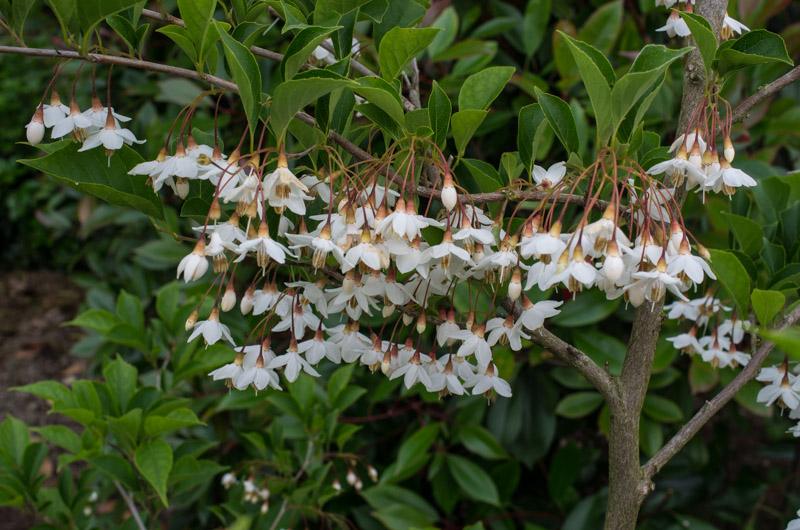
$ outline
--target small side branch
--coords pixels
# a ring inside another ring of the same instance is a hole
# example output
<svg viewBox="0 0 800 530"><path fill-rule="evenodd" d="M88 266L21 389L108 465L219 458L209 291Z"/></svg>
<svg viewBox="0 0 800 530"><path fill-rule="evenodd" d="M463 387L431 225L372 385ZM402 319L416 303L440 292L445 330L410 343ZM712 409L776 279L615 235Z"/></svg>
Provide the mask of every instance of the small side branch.
<svg viewBox="0 0 800 530"><path fill-rule="evenodd" d="M531 341L547 350L560 360L568 364L589 381L608 402L619 400L615 387L609 374L592 360L588 355L572 345L564 341L551 332L542 327L531 333ZM511 313L512 307L516 318L522 313L519 304L513 304L509 298L505 298L502 303L503 308Z"/></svg>
<svg viewBox="0 0 800 530"><path fill-rule="evenodd" d="M126 504L131 514L134 519L139 530L147 530L143 522L136 506L131 495L127 492L117 480L114 480L113 482Z"/></svg>
<svg viewBox="0 0 800 530"><path fill-rule="evenodd" d="M725 388L720 391L712 400L707 402L694 416L691 420L684 425L643 467L643 474L644 484L648 485L654 475L658 473L668 461L680 451L716 413L730 401L743 386L755 377L766 357L771 353L776 345L771 341L766 341L757 350L750 361ZM797 306L785 319L777 329L782 330L800 320L800 306Z"/></svg>
<svg viewBox="0 0 800 530"><path fill-rule="evenodd" d="M800 80L800 66L797 66L786 74L771 83L760 87L756 93L741 101L733 110L732 117L734 123L742 121L746 118L750 110L787 86L799 80Z"/></svg>

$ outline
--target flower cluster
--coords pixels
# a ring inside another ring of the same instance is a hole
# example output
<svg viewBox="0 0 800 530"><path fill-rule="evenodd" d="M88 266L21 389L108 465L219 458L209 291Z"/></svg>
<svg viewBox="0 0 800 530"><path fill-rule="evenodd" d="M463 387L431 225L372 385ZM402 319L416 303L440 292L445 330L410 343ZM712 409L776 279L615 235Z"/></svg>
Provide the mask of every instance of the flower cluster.
<svg viewBox="0 0 800 530"><path fill-rule="evenodd" d="M737 349L742 343L749 328L749 322L740 320L733 313L730 318L720 319L723 312L729 313L732 309L724 305L709 292L703 297L686 301L678 300L666 306L668 319L691 322L692 326L689 331L666 339L677 349L689 355L699 355L703 361L710 363L714 368L735 368L746 365L752 356Z"/></svg>
<svg viewBox="0 0 800 530"><path fill-rule="evenodd" d="M798 376L800 365L796 365L792 370L789 366L788 356L782 364L762 368L756 379L765 385L760 391L757 397L757 401L769 406L775 403L783 410L789 410L789 419L800 420L800 380ZM800 421L788 431L796 437L800 437Z"/></svg>
<svg viewBox="0 0 800 530"><path fill-rule="evenodd" d="M688 13L693 13L695 0L655 0L655 6L663 6L667 8L672 8L679 4L670 14L665 25L655 30L666 32L668 36L672 38L679 37L683 38L691 36L691 32L688 25L680 14L681 10ZM723 40L731 38L735 35L740 35L745 31L751 31L747 26L729 16L726 11L721 32Z"/></svg>

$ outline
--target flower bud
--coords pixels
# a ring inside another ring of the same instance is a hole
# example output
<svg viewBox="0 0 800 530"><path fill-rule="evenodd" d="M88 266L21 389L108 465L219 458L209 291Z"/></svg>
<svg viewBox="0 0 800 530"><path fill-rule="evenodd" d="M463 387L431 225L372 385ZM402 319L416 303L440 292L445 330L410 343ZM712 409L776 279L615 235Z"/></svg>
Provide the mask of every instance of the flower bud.
<svg viewBox="0 0 800 530"><path fill-rule="evenodd" d="M416 327L417 333L421 334L425 331L426 327L426 317L424 312L421 312L418 317Z"/></svg>
<svg viewBox="0 0 800 530"><path fill-rule="evenodd" d="M223 312L227 312L231 310L236 304L236 295L235 291L231 282L229 282L224 295L221 302L221 309Z"/></svg>
<svg viewBox="0 0 800 530"><path fill-rule="evenodd" d="M33 145L40 143L44 136L45 128L43 121L43 111L41 105L36 111L31 121L26 126L26 136L29 143Z"/></svg>
<svg viewBox="0 0 800 530"><path fill-rule="evenodd" d="M408 326L412 324L413 322L413 316L404 312L402 317L404 326Z"/></svg>
<svg viewBox="0 0 800 530"><path fill-rule="evenodd" d="M352 469L348 469L348 471L346 477L346 481L349 485L353 486L356 482L358 479L357 475L355 473Z"/></svg>
<svg viewBox="0 0 800 530"><path fill-rule="evenodd" d="M190 314L185 323L185 330L188 331L192 329L197 321L199 315L197 309Z"/></svg>
<svg viewBox="0 0 800 530"><path fill-rule="evenodd" d="M269 503L267 502L265 502L261 505L260 510L261 514L267 514L267 513L269 509Z"/></svg>
<svg viewBox="0 0 800 530"><path fill-rule="evenodd" d="M368 474L370 478L373 482L377 482L378 478L378 474L374 467L372 465L368 465Z"/></svg>
<svg viewBox="0 0 800 530"><path fill-rule="evenodd" d="M520 296L522 291L521 278L521 273L519 268L517 266L513 272L508 288L508 294L509 298L513 301L517 300Z"/></svg>
<svg viewBox="0 0 800 530"><path fill-rule="evenodd" d="M384 318L388 318L393 314L394 314L396 308L394 304L392 304L389 302L385 302L383 307L382 310L382 314Z"/></svg>
<svg viewBox="0 0 800 530"><path fill-rule="evenodd" d="M209 219L213 221L218 221L221 216L221 209L218 200L215 198L211 205L209 212Z"/></svg>
<svg viewBox="0 0 800 530"><path fill-rule="evenodd" d="M723 153L724 157L729 163L733 161L735 156L735 152L730 136L726 135L723 140Z"/></svg>
<svg viewBox="0 0 800 530"><path fill-rule="evenodd" d="M250 286L245 293L245 294L240 302L240 309L243 315L247 315L252 311L254 304L254 287Z"/></svg>
<svg viewBox="0 0 800 530"><path fill-rule="evenodd" d="M332 484L333 489L338 492L342 491L342 487L338 479L339 478L335 478Z"/></svg>
<svg viewBox="0 0 800 530"><path fill-rule="evenodd" d="M181 199L185 199L189 192L189 182L187 178L178 177L180 178L176 178L176 193Z"/></svg>
<svg viewBox="0 0 800 530"><path fill-rule="evenodd" d="M638 308L645 300L647 292L647 282L641 281L636 281L631 288L627 291L628 299L633 306Z"/></svg>
<svg viewBox="0 0 800 530"><path fill-rule="evenodd" d="M457 194L452 178L449 173L445 175L441 196L442 204L446 207L448 211L452 211L457 202Z"/></svg>

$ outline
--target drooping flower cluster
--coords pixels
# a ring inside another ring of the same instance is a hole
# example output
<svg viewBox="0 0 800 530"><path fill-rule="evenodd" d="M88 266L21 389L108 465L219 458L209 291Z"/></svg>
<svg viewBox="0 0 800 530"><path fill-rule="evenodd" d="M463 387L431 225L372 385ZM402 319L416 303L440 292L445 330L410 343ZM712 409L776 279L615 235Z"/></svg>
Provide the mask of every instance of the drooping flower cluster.
<svg viewBox="0 0 800 530"><path fill-rule="evenodd" d="M689 13L693 13L695 0L655 0L655 6L663 6L672 10L664 26L656 29L656 31L664 31L671 38L679 37L683 38L691 36L691 30L680 13L682 11ZM732 38L736 35L740 35L745 31L751 31L747 26L729 16L726 11L721 32L723 40Z"/></svg>
<svg viewBox="0 0 800 530"><path fill-rule="evenodd" d="M721 318L724 313L730 313L732 308L726 306L709 291L703 297L685 301L679 300L666 306L668 319L693 323L689 331L666 339L677 349L686 354L699 355L702 360L709 363L715 368L737 367L746 365L750 361L751 355L738 350L745 338L745 332L749 331L749 322L740 320L733 314L728 318Z"/></svg>

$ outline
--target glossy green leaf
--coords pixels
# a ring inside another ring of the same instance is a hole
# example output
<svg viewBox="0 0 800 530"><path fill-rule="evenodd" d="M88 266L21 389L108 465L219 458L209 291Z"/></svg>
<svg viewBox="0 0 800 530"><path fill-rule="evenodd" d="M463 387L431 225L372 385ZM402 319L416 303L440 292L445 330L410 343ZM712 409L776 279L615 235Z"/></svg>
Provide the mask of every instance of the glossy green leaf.
<svg viewBox="0 0 800 530"><path fill-rule="evenodd" d="M429 123L434 132L433 141L442 149L444 149L450 124L452 105L449 98L446 93L434 79L432 86L428 102Z"/></svg>
<svg viewBox="0 0 800 530"><path fill-rule="evenodd" d="M165 506L168 506L166 487L169 474L172 467L173 459L172 450L168 444L162 440L157 439L141 445L135 450L134 459L137 468L142 475L154 489Z"/></svg>
<svg viewBox="0 0 800 530"><path fill-rule="evenodd" d="M478 502L482 502L496 506L500 504L499 494L496 486L490 475L477 464L470 460L462 457L447 453L446 460L448 468L453 478L465 495L469 498Z"/></svg>
<svg viewBox="0 0 800 530"><path fill-rule="evenodd" d="M285 22L281 32L282 34L295 29L301 29L309 27L307 20L302 11L295 6L291 1L280 0L280 5L283 9L282 14Z"/></svg>
<svg viewBox="0 0 800 530"><path fill-rule="evenodd" d="M523 164L529 173L531 172L535 161L539 143L545 127L548 127L547 122L539 104L535 103L521 108L519 114L518 122L517 147Z"/></svg>
<svg viewBox="0 0 800 530"><path fill-rule="evenodd" d="M616 0L598 7L584 24L578 34L578 40L590 43L606 55L610 55L614 44L620 32L622 21L623 9L622 0Z"/></svg>
<svg viewBox="0 0 800 530"><path fill-rule="evenodd" d="M113 398L119 403L120 412L123 413L127 410L128 403L135 392L138 374L137 368L126 362L118 355L114 361L107 364L103 369L103 376L110 388L113 394Z"/></svg>
<svg viewBox="0 0 800 530"><path fill-rule="evenodd" d="M108 16L128 8L132 7L141 0L81 0L75 3L75 10L79 24L84 34L88 34L99 22Z"/></svg>
<svg viewBox="0 0 800 530"><path fill-rule="evenodd" d="M129 147L124 146L109 159L103 149L97 148L78 154L79 144L68 142L53 152L41 158L19 160L19 162L50 175L60 182L84 193L89 194L116 205L134 208L152 217L163 219L163 212L160 198L145 182L145 177L128 175L127 172L137 164L143 161L142 157Z"/></svg>
<svg viewBox="0 0 800 530"><path fill-rule="evenodd" d="M395 463L396 469L398 473L408 466L421 455L426 454L436 438L439 432L439 425L434 423L425 426L418 430L401 444L398 451L397 459Z"/></svg>
<svg viewBox="0 0 800 530"><path fill-rule="evenodd" d="M658 395L648 394L645 398L643 409L644 413L659 422L670 423L680 421L683 417L683 413L676 403Z"/></svg>
<svg viewBox="0 0 800 530"><path fill-rule="evenodd" d="M576 40L563 33L562 36L567 42L589 96L595 115L597 134L597 146L605 146L612 133L613 127L611 107L611 85L616 78L609 62L602 53L590 45Z"/></svg>
<svg viewBox="0 0 800 530"><path fill-rule="evenodd" d="M255 57L249 49L231 37L219 23L215 22L216 27L221 39L228 65L239 92L248 122L251 138L255 135L261 110L261 73Z"/></svg>
<svg viewBox="0 0 800 530"><path fill-rule="evenodd" d="M476 181L481 191L485 193L496 191L504 186L501 176L491 164L477 159L463 158L462 162Z"/></svg>
<svg viewBox="0 0 800 530"><path fill-rule="evenodd" d="M459 111L470 110L487 110L491 104L498 96L511 78L515 71L515 67L509 67L497 66L484 69L477 73L470 76L466 79L459 92L459 97L458 101Z"/></svg>
<svg viewBox="0 0 800 530"><path fill-rule="evenodd" d="M750 278L744 266L735 255L729 252L719 250L709 249L711 256L711 260L709 264L720 282L723 286L733 298L740 314L747 314L750 294Z"/></svg>
<svg viewBox="0 0 800 530"><path fill-rule="evenodd" d="M712 67L717 50L717 39L709 22L703 16L681 10L680 14L683 18L691 32L692 37L701 55L707 76Z"/></svg>
<svg viewBox="0 0 800 530"><path fill-rule="evenodd" d="M371 506L375 509L384 509L391 506L398 506L408 509L413 509L423 514L429 523L438 519L438 515L435 509L422 497L413 491L393 484L383 484L363 490L360 494L367 502Z"/></svg>
<svg viewBox="0 0 800 530"><path fill-rule="evenodd" d="M70 407L75 404L71 391L62 384L56 381L40 381L23 386L13 387L12 390L25 392L36 395L54 402L54 406L59 407L63 406Z"/></svg>
<svg viewBox="0 0 800 530"><path fill-rule="evenodd" d="M393 86L382 78L372 77L363 77L358 79L358 86L352 90L369 102L377 106L396 122L401 127L404 123L404 115L401 96Z"/></svg>
<svg viewBox="0 0 800 530"><path fill-rule="evenodd" d="M461 442L469 451L482 457L491 460L508 458L508 454L502 447L491 433L479 425L473 424L468 424L461 427L458 433L458 437Z"/></svg>
<svg viewBox="0 0 800 530"><path fill-rule="evenodd" d="M73 429L63 425L47 425L40 427L33 427L32 430L48 441L73 453L77 453L81 451L82 447L81 439Z"/></svg>
<svg viewBox="0 0 800 530"><path fill-rule="evenodd" d="M731 229L743 251L751 257L757 257L763 247L764 241L764 232L760 225L749 218L737 215L726 213L725 215L729 223Z"/></svg>
<svg viewBox="0 0 800 530"><path fill-rule="evenodd" d="M546 31L551 11L551 0L528 0L522 22L523 29L522 33L523 49L526 57L530 58L538 50L546 35Z"/></svg>
<svg viewBox="0 0 800 530"><path fill-rule="evenodd" d="M413 58L427 47L441 30L436 28L412 28L394 27L385 34L381 40L378 50L378 55L381 71L381 75L384 79L393 80Z"/></svg>
<svg viewBox="0 0 800 530"><path fill-rule="evenodd" d="M202 53L207 32L212 24L213 15L217 4L216 0L178 0L178 6L181 17L185 24L186 29L194 45L198 61L202 61L204 57Z"/></svg>
<svg viewBox="0 0 800 530"><path fill-rule="evenodd" d="M762 327L766 328L781 311L785 304L786 300L785 295L778 291L754 289L751 295L751 299L754 311Z"/></svg>
<svg viewBox="0 0 800 530"><path fill-rule="evenodd" d="M355 86L354 82L327 70L314 70L297 74L293 79L283 82L275 89L270 114L270 126L281 141L285 136L290 120L304 107L336 89L348 86Z"/></svg>
<svg viewBox="0 0 800 530"><path fill-rule="evenodd" d="M144 425L144 431L147 436L151 437L155 437L167 432L190 426L203 425L203 424L192 411L187 408L179 408L164 415L149 415L145 418Z"/></svg>
<svg viewBox="0 0 800 530"><path fill-rule="evenodd" d="M577 129L572 111L568 104L558 97L543 92L537 87L535 90L541 109L550 126L566 149L568 153L578 152L579 148L579 143Z"/></svg>
<svg viewBox="0 0 800 530"><path fill-rule="evenodd" d="M198 56L188 31L184 28L176 25L169 25L157 29L156 31L165 35L178 45L185 54L194 62L198 62Z"/></svg>
<svg viewBox="0 0 800 530"><path fill-rule="evenodd" d="M716 53L714 64L715 69L721 74L725 75L743 68L759 64L776 62L794 65L788 54L785 43L779 35L762 29L758 29L749 32L737 39L727 41L720 46Z"/></svg>
<svg viewBox="0 0 800 530"><path fill-rule="evenodd" d="M69 325L83 327L104 333L108 332L112 328L119 322L116 316L106 310L96 309L90 309L80 314L73 320L66 323L65 325Z"/></svg>
<svg viewBox="0 0 800 530"><path fill-rule="evenodd" d="M129 52L133 53L137 50L138 44L136 29L126 17L119 15L112 15L105 20L111 28L125 41L129 48Z"/></svg>
<svg viewBox="0 0 800 530"><path fill-rule="evenodd" d="M23 33L24 24L31 10L36 3L36 0L14 0L11 3L12 19L8 21L12 24L12 27L21 38L24 32Z"/></svg>
<svg viewBox="0 0 800 530"><path fill-rule="evenodd" d="M603 398L598 392L576 392L567 395L559 402L556 408L556 414L571 419L576 419L584 417L596 410L603 402Z"/></svg>
<svg viewBox="0 0 800 530"><path fill-rule="evenodd" d="M291 41L280 64L280 70L284 80L289 80L297 73L306 62L308 58L318 45L324 41L332 32L336 31L340 27L321 27L313 26L301 30Z"/></svg>
<svg viewBox="0 0 800 530"><path fill-rule="evenodd" d="M481 110L464 110L453 114L451 120L452 131L459 158L463 155L469 141L472 137L477 129L483 122L489 111Z"/></svg>
<svg viewBox="0 0 800 530"><path fill-rule="evenodd" d="M447 49L453 42L457 35L458 31L459 21L457 11L452 5L444 9L430 27L443 29L436 36L427 49L428 52L433 60L438 60L437 55Z"/></svg>

